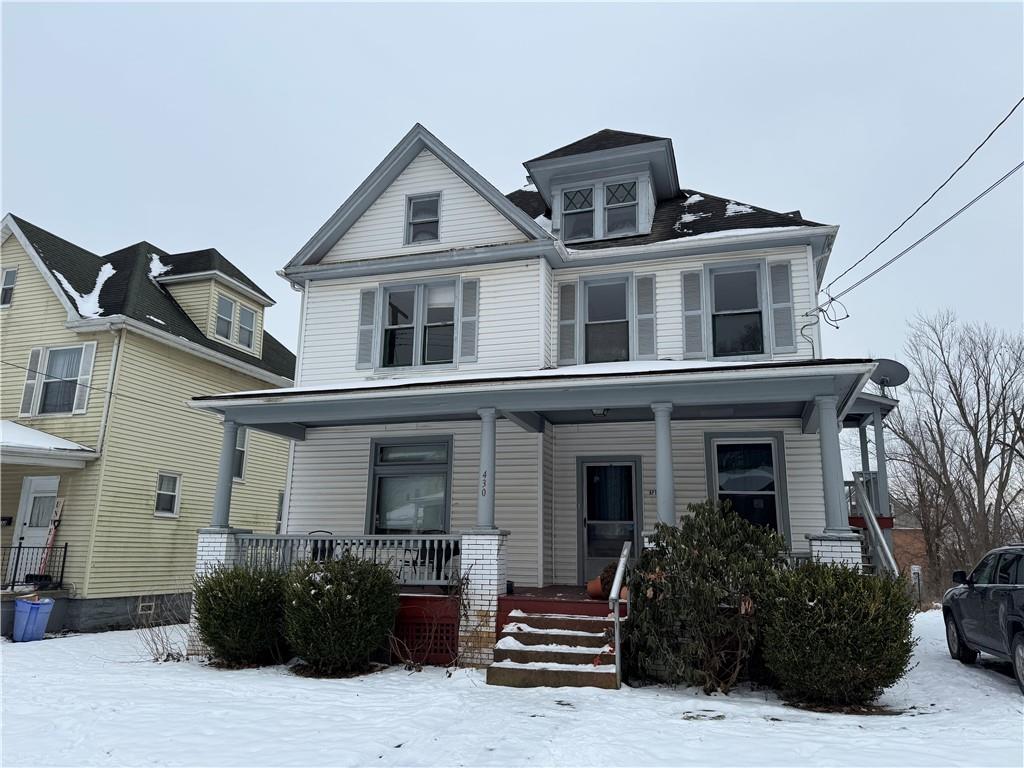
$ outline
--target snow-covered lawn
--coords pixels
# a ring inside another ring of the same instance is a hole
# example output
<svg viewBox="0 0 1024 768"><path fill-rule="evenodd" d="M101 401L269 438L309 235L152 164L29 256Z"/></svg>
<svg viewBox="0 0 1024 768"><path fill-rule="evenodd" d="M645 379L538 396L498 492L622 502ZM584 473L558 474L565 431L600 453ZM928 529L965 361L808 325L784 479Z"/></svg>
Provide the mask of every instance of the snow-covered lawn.
<svg viewBox="0 0 1024 768"><path fill-rule="evenodd" d="M3 766L95 765L309 766L646 765L692 765L1019 766L1024 764L1022 698L1012 678L991 664L969 668L952 661L945 651L941 614L934 610L916 619L921 640L910 676L885 694L881 703L904 713L896 716L821 714L787 707L770 695L745 689L728 696L707 697L690 690L657 687L611 691L592 689L512 689L486 686L481 672L458 671L449 679L440 668L412 674L396 669L349 680L315 680L295 676L279 668L227 672L195 663L155 663L145 660L139 639L132 631L76 636L34 643L2 645L3 682L2 761Z"/></svg>

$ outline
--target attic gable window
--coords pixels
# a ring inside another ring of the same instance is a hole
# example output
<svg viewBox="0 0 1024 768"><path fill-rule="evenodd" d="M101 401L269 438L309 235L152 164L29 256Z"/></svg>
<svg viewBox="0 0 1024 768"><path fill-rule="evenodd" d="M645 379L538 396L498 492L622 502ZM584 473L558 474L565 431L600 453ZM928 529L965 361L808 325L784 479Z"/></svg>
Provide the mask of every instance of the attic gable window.
<svg viewBox="0 0 1024 768"><path fill-rule="evenodd" d="M406 233L406 244L416 244L439 240L439 225L440 193L432 193L430 194L413 196L408 198Z"/></svg>
<svg viewBox="0 0 1024 768"><path fill-rule="evenodd" d="M594 191L592 187L563 191L562 222L562 240L567 241L590 239L594 238Z"/></svg>
<svg viewBox="0 0 1024 768"><path fill-rule="evenodd" d="M605 236L611 236L637 233L637 181L605 185Z"/></svg>

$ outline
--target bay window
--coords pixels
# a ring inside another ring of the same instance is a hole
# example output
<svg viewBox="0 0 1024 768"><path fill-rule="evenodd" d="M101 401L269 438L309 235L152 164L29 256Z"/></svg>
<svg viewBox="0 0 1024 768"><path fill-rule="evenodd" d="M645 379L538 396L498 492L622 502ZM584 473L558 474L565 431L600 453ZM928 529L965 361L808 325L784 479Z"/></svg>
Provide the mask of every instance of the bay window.
<svg viewBox="0 0 1024 768"><path fill-rule="evenodd" d="M388 440L373 440L371 447L371 495L368 516L367 531L374 534L401 535L446 533L449 526L449 493L451 481L451 438L428 437L424 438L399 438Z"/></svg>

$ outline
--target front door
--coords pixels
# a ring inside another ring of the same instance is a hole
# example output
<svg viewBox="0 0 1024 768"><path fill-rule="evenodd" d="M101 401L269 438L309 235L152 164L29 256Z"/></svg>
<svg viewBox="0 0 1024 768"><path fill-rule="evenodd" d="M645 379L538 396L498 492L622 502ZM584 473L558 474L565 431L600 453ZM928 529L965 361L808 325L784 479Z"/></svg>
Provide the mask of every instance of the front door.
<svg viewBox="0 0 1024 768"><path fill-rule="evenodd" d="M22 488L12 544L16 547L19 543L24 547L42 547L46 545L50 526L56 504L60 476L35 476L23 478ZM23 553L18 568L18 573L13 573L15 557L9 558L7 580L21 580L25 574L38 566L39 560L38 553Z"/></svg>
<svg viewBox="0 0 1024 768"><path fill-rule="evenodd" d="M618 461L582 461L580 474L581 494L581 575L584 581L594 578L610 563L617 562L624 542L632 541L636 552L636 539L638 530L636 489L638 461L630 460Z"/></svg>

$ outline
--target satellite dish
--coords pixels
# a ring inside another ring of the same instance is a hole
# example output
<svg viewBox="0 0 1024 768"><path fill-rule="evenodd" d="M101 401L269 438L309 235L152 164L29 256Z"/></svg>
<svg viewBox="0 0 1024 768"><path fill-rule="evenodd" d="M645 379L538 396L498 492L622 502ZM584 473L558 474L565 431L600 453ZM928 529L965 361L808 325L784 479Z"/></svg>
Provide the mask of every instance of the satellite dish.
<svg viewBox="0 0 1024 768"><path fill-rule="evenodd" d="M909 371L906 366L895 360L882 358L877 360L877 366L870 379L884 388L891 387L896 387L905 383L909 378Z"/></svg>

